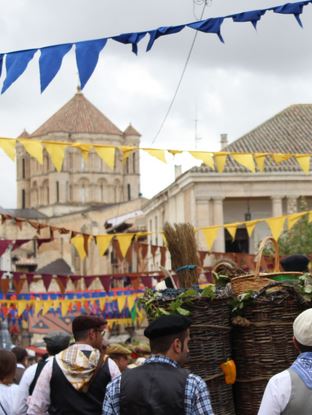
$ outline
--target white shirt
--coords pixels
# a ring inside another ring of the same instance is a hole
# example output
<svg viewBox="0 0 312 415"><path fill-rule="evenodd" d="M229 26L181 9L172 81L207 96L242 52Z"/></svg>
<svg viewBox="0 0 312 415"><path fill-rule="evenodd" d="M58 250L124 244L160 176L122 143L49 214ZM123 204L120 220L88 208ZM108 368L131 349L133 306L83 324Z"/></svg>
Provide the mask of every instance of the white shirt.
<svg viewBox="0 0 312 415"><path fill-rule="evenodd" d="M37 363L28 367L25 371L18 386L18 390L16 396L14 407L17 414L22 415L26 415L30 398L29 393L29 388L35 376L38 364ZM49 356L47 360L52 360L54 356Z"/></svg>
<svg viewBox="0 0 312 415"><path fill-rule="evenodd" d="M8 385L0 384L0 400L2 407L0 405L0 414L3 415L5 414L10 415L19 415L18 412L15 412L14 405L14 401L17 389L18 389L18 385L12 384L13 385Z"/></svg>
<svg viewBox="0 0 312 415"><path fill-rule="evenodd" d="M258 415L280 415L284 411L286 407L289 402L291 395L291 380L289 371L285 370L272 377L269 381L267 385L262 399L261 404Z"/></svg>
<svg viewBox="0 0 312 415"><path fill-rule="evenodd" d="M37 381L35 388L31 397L28 410L26 415L45 415L48 413L48 409L50 405L50 383L52 375L53 359L51 359L44 367ZM112 380L116 377L120 375L120 371L117 365L113 360L109 358L108 361L108 365ZM94 350L92 346L87 345L83 344L78 344L80 350L90 351Z"/></svg>

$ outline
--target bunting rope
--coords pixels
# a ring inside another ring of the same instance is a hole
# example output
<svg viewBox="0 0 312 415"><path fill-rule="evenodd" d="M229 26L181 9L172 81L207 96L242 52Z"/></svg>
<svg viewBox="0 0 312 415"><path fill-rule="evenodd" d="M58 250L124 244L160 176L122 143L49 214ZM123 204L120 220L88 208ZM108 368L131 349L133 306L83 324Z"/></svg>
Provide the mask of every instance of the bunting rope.
<svg viewBox="0 0 312 415"><path fill-rule="evenodd" d="M49 154L52 164L59 173L62 169L65 156L65 150L70 147L81 151L82 156L86 161L91 152L95 152L105 163L112 171L115 167L116 150L120 152L122 161L125 162L133 152L141 150L161 161L167 163L167 154L174 156L183 153L187 153L207 166L214 171L220 173L224 172L227 159L229 157L247 170L252 173L263 172L265 168L265 162L267 158L271 158L274 162L278 164L291 159L295 159L304 173L310 174L310 162L312 153L287 153L265 152L237 152L225 151L217 152L198 150L165 149L130 146L118 146L84 143L76 143L61 141L52 141L23 138L14 139L10 138L0 138L0 147L8 157L14 160L16 156L16 144L22 144L27 154L37 160L39 164L43 165L43 152L45 151Z"/></svg>
<svg viewBox="0 0 312 415"><path fill-rule="evenodd" d="M45 225L37 222L19 218L15 218L9 215L1 215L2 223L7 219L14 219L20 226L23 222L28 223L36 229L49 228L51 233L58 231L62 234L71 234L70 243L74 246L82 261L88 254L89 241L93 240L96 242L100 256L102 257L113 241L117 240L122 257L126 258L129 249L133 241L146 236L154 234L162 234L164 246L166 246L165 238L162 231L156 232L141 232L112 234L92 235L69 230L65 228L60 228L49 225ZM283 231L287 218L287 227L289 231L297 222L301 218L307 215L310 223L312 220L312 210L310 210L281 216L257 219L249 221L243 221L226 224L220 224L204 227L195 228L195 232L201 232L205 239L207 245L208 251L211 251L213 244L217 238L221 229L226 229L234 240L236 231L238 227L245 226L250 238L257 224L265 222L268 226L271 233L274 239L278 240Z"/></svg>
<svg viewBox="0 0 312 415"><path fill-rule="evenodd" d="M241 12L221 17L211 18L184 24L172 26L167 26L149 30L137 32L125 33L114 36L104 37L99 39L54 45L46 47L15 51L0 54L0 77L2 71L3 61L5 60L6 73L1 92L4 93L24 72L30 62L38 51L40 51L39 63L40 85L41 92L43 92L54 78L60 69L65 55L75 46L75 51L76 63L81 86L83 88L91 76L98 62L99 55L109 40L131 45L133 53L138 54L138 44L149 34L149 38L146 51L151 50L156 40L161 37L176 34L187 28L205 33L209 33L217 35L220 41L224 43L224 40L221 34L221 29L225 20L231 20L235 23L248 22L256 29L258 23L267 12L271 12L286 15L293 15L300 26L303 27L300 17L304 7L310 4L312 0L308 0L261 9Z"/></svg>

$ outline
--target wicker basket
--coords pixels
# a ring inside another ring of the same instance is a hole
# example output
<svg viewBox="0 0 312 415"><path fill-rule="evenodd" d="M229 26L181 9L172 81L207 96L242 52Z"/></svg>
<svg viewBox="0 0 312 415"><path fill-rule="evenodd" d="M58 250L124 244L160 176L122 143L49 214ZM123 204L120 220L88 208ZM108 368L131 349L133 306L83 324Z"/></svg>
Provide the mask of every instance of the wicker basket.
<svg viewBox="0 0 312 415"><path fill-rule="evenodd" d="M287 279L287 275L290 277L304 275L300 272L280 272L280 260L278 243L274 238L270 237L266 237L261 243L257 255L257 259L256 266L254 274L249 274L237 277L231 278L231 285L233 294L237 296L247 291L258 291L275 281L269 277L281 275L285 276ZM273 272L269 273L260 273L261 263L265 247L268 242L272 242L274 249L274 268Z"/></svg>
<svg viewBox="0 0 312 415"><path fill-rule="evenodd" d="M237 368L237 380L234 386L236 415L256 415L258 411L265 387L270 377L279 372L289 367L296 358L296 352L292 342L293 333L292 328L293 321L299 313L311 305L304 303L297 293L292 285L274 282L272 286L280 285L280 289L274 292L270 291L271 285L261 290L255 300L243 309L243 319L233 321L234 327L232 334L233 355Z"/></svg>

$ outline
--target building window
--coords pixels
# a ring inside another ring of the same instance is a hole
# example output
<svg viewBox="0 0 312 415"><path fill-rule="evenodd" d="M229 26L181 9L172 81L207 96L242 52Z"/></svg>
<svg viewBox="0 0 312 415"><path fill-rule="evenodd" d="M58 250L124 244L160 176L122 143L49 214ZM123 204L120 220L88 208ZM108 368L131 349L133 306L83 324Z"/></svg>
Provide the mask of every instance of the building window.
<svg viewBox="0 0 312 415"><path fill-rule="evenodd" d="M137 173L136 172L136 154L134 151L133 156L133 160L132 158L133 164L133 174Z"/></svg>
<svg viewBox="0 0 312 415"><path fill-rule="evenodd" d="M158 218L159 217L155 216L155 245L158 245Z"/></svg>
<svg viewBox="0 0 312 415"><path fill-rule="evenodd" d="M132 200L131 199L131 185L129 184L127 184L127 189L128 201Z"/></svg>
<svg viewBox="0 0 312 415"><path fill-rule="evenodd" d="M22 209L25 209L26 207L26 194L24 188L22 191L22 199L21 197L22 201Z"/></svg>
<svg viewBox="0 0 312 415"><path fill-rule="evenodd" d="M126 160L126 173L129 174L129 156Z"/></svg>
<svg viewBox="0 0 312 415"><path fill-rule="evenodd" d="M58 203L60 200L60 192L59 183L60 182L56 181L56 202Z"/></svg>
<svg viewBox="0 0 312 415"><path fill-rule="evenodd" d="M23 157L22 162L22 178L25 179L26 177L26 167L25 160Z"/></svg>

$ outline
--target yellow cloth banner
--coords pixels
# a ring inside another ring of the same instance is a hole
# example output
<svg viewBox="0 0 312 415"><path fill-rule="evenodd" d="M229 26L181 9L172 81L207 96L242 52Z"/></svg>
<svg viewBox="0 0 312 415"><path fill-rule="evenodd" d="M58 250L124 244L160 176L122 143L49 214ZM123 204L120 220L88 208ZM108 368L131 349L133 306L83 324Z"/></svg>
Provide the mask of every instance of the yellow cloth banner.
<svg viewBox="0 0 312 415"><path fill-rule="evenodd" d="M103 311L105 307L105 298L100 298L99 301L99 305L101 310Z"/></svg>
<svg viewBox="0 0 312 415"><path fill-rule="evenodd" d="M221 173L224 171L225 165L227 158L227 154L223 153L215 153L214 155L214 159L216 166L218 172Z"/></svg>
<svg viewBox="0 0 312 415"><path fill-rule="evenodd" d="M38 300L35 300L34 305L34 314L37 316L41 310L42 306L42 302Z"/></svg>
<svg viewBox="0 0 312 415"><path fill-rule="evenodd" d="M213 226L215 227L204 228L206 229L201 229L201 231L203 234L205 238L208 248L209 251L213 250L212 249L212 247L216 239L221 228L221 226Z"/></svg>
<svg viewBox="0 0 312 415"><path fill-rule="evenodd" d="M120 149L122 152L122 160L123 162L127 160L126 159L132 154L132 152L136 150L136 148L131 146L121 146Z"/></svg>
<svg viewBox="0 0 312 415"><path fill-rule="evenodd" d="M261 153L257 153L256 155L255 153L255 160L258 170L262 172L264 171L265 165L266 155Z"/></svg>
<svg viewBox="0 0 312 415"><path fill-rule="evenodd" d="M255 220L256 221L251 221L245 222L245 224L249 238L251 238L253 232L256 225L259 221Z"/></svg>
<svg viewBox="0 0 312 415"><path fill-rule="evenodd" d="M73 149L74 148L78 148L79 149L84 160L87 161L88 159L89 153L92 149L94 147L90 144L84 143L76 143L72 144Z"/></svg>
<svg viewBox="0 0 312 415"><path fill-rule="evenodd" d="M152 149L147 148L143 149L149 154L154 157L165 163L167 163L167 161L165 155L165 150L156 149Z"/></svg>
<svg viewBox="0 0 312 415"><path fill-rule="evenodd" d="M16 152L15 148L16 144L16 140L1 138L0 139L0 147L13 161L15 158Z"/></svg>
<svg viewBox="0 0 312 415"><path fill-rule="evenodd" d="M212 153L196 151L189 151L189 155L190 154L195 158L202 161L204 164L208 166L214 170L215 168L214 164L213 155Z"/></svg>
<svg viewBox="0 0 312 415"><path fill-rule="evenodd" d="M307 174L310 172L310 156L302 155L304 156L298 155L295 156L295 157L302 170Z"/></svg>
<svg viewBox="0 0 312 415"><path fill-rule="evenodd" d="M24 147L28 154L35 158L40 164L43 164L43 147L41 142L37 140L20 138L18 140Z"/></svg>
<svg viewBox="0 0 312 415"><path fill-rule="evenodd" d="M84 237L81 235L77 235L71 239L71 244L74 246L78 253L81 260L82 260L86 257L86 253L84 245Z"/></svg>
<svg viewBox="0 0 312 415"><path fill-rule="evenodd" d="M233 240L235 240L236 231L237 231L238 224L232 224L230 225L225 225L225 227L230 234Z"/></svg>
<svg viewBox="0 0 312 415"><path fill-rule="evenodd" d="M71 301L69 300L64 300L62 301L61 302L61 313L63 317L67 315L69 307L70 307Z"/></svg>
<svg viewBox="0 0 312 415"><path fill-rule="evenodd" d="M113 237L113 235L111 234L103 234L105 235L100 235L96 236L96 242L98 247L99 255L102 256L104 255L110 244Z"/></svg>
<svg viewBox="0 0 312 415"><path fill-rule="evenodd" d="M134 236L134 234L128 233L124 234L121 234L115 235L117 240L119 244L120 250L123 257L125 258L126 255L129 248L131 244L132 239Z"/></svg>
<svg viewBox="0 0 312 415"><path fill-rule="evenodd" d="M285 216L279 216L281 217L276 217L268 219L265 220L265 221L268 225L271 231L272 235L275 240L278 240L282 232L284 227L284 223L286 218Z"/></svg>
<svg viewBox="0 0 312 415"><path fill-rule="evenodd" d="M43 300L42 315L43 316L49 312L50 308L52 308L53 301L45 300L44 302Z"/></svg>
<svg viewBox="0 0 312 415"><path fill-rule="evenodd" d="M135 295L131 295L127 297L127 303L129 311L131 311L136 301L136 297Z"/></svg>
<svg viewBox="0 0 312 415"><path fill-rule="evenodd" d="M47 151L50 156L52 162L57 171L59 172L62 170L63 160L64 162L65 151L67 147L68 146L63 144L57 143L47 143L46 142L45 147Z"/></svg>
<svg viewBox="0 0 312 415"><path fill-rule="evenodd" d="M253 158L254 157L250 154L233 154L232 157L235 161L247 169L254 173L255 173L255 164Z"/></svg>
<svg viewBox="0 0 312 415"><path fill-rule="evenodd" d="M290 154L274 153L272 155L273 160L278 164L282 162L287 160L293 156Z"/></svg>
<svg viewBox="0 0 312 415"><path fill-rule="evenodd" d="M113 170L114 170L115 166L115 148L113 147L95 147L95 150L99 156L105 163L107 166Z"/></svg>
<svg viewBox="0 0 312 415"><path fill-rule="evenodd" d="M287 217L288 221L288 230L290 230L298 221L301 218L307 213L303 212L299 212L301 213L297 213L290 215Z"/></svg>

